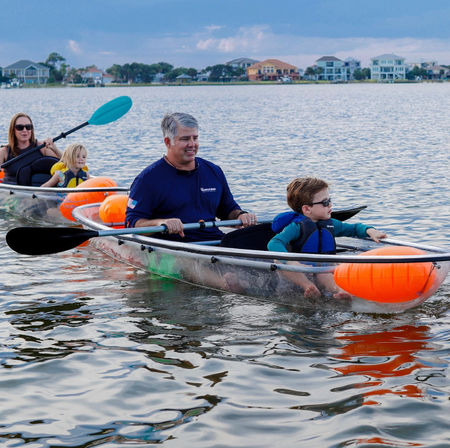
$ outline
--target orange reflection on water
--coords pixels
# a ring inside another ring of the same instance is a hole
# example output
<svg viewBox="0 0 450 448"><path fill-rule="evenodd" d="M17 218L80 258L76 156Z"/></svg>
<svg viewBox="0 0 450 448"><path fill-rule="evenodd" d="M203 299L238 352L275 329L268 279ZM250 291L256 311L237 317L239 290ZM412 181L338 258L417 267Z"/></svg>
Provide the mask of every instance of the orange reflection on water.
<svg viewBox="0 0 450 448"><path fill-rule="evenodd" d="M384 439L380 437L372 437L370 438L358 439L355 441L359 444L364 444L364 446L371 445L377 446L378 445L385 445L391 447L419 447L424 446L423 444L411 442L407 442L401 441L401 442L394 440Z"/></svg>
<svg viewBox="0 0 450 448"><path fill-rule="evenodd" d="M346 362L343 365L333 366L334 370L344 375L365 375L369 377L368 381L352 386L359 388L371 387L375 389L363 393L363 405L369 405L380 404L373 397L378 396L393 395L420 398L424 396L420 387L414 384L408 384L392 388L375 388L383 384L382 378L407 376L419 368L426 368L427 366L417 359L417 352L432 349L428 346L429 334L429 327L406 325L391 330L368 334L345 334L336 338L347 343L338 349L339 353L333 357Z"/></svg>
<svg viewBox="0 0 450 448"><path fill-rule="evenodd" d="M345 375L358 374L365 374L375 378L381 378L391 376L402 376L407 375L419 368L426 367L415 358L418 351L432 349L426 345L429 338L427 326L415 326L407 325L392 330L368 334L347 334L336 338L341 341L348 341L349 343L339 348L340 353L335 358L351 362L333 369ZM374 363L367 363L360 357L375 357L384 359Z"/></svg>

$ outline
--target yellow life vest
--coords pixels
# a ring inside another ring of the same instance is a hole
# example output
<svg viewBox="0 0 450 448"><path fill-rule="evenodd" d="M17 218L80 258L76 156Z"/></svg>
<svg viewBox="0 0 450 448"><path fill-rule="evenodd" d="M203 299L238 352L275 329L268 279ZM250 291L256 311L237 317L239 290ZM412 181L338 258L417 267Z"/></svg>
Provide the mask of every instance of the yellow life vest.
<svg viewBox="0 0 450 448"><path fill-rule="evenodd" d="M62 162L56 162L52 167L50 172L53 176L59 170L61 174L61 180L58 184L58 187L71 188L75 187L86 180L87 180L88 167L85 165L78 173L78 175L74 175L74 173Z"/></svg>

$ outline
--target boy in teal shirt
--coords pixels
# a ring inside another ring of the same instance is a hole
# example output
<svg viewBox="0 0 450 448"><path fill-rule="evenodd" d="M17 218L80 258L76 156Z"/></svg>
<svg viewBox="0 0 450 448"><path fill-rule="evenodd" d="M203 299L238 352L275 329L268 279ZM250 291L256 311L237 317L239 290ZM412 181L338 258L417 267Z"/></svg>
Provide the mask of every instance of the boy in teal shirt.
<svg viewBox="0 0 450 448"><path fill-rule="evenodd" d="M322 253L327 254L335 253L336 249L335 236L355 236L363 239L368 236L378 243L380 239L387 236L384 232L378 231L374 227L361 224L350 224L331 218L332 207L327 183L321 179L313 178L296 178L287 186L287 202L294 212L283 213L274 218L272 228L277 234L268 242L268 250L278 252ZM318 287L303 273L284 271L285 276L303 289L305 297L312 298L319 298L321 293ZM331 273L316 274L318 286L332 293L334 298L346 298L350 295L338 288ZM301 264L294 261L287 264Z"/></svg>

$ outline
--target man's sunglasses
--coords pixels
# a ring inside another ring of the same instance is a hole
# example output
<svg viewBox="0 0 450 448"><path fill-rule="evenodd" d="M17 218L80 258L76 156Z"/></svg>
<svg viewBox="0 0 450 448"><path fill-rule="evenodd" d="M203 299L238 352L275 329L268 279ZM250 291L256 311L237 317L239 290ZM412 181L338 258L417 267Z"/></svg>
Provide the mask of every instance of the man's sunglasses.
<svg viewBox="0 0 450 448"><path fill-rule="evenodd" d="M29 131L33 129L33 125L31 124L16 124L15 127L16 130L21 131L24 129L27 129L25 130Z"/></svg>
<svg viewBox="0 0 450 448"><path fill-rule="evenodd" d="M327 207L331 204L332 200L331 198L328 198L318 202L313 202L311 205L321 204L323 207Z"/></svg>

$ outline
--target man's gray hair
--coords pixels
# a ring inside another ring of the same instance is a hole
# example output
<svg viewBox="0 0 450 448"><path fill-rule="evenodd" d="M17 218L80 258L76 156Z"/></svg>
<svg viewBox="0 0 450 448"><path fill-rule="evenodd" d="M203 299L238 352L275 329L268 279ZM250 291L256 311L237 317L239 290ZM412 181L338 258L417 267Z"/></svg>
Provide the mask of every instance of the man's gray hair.
<svg viewBox="0 0 450 448"><path fill-rule="evenodd" d="M169 137L172 143L174 138L177 134L178 126L190 128L194 128L198 129L198 123L196 119L191 115L186 113L182 113L176 112L177 113L166 114L163 118L161 124L161 128L163 133L163 137Z"/></svg>

